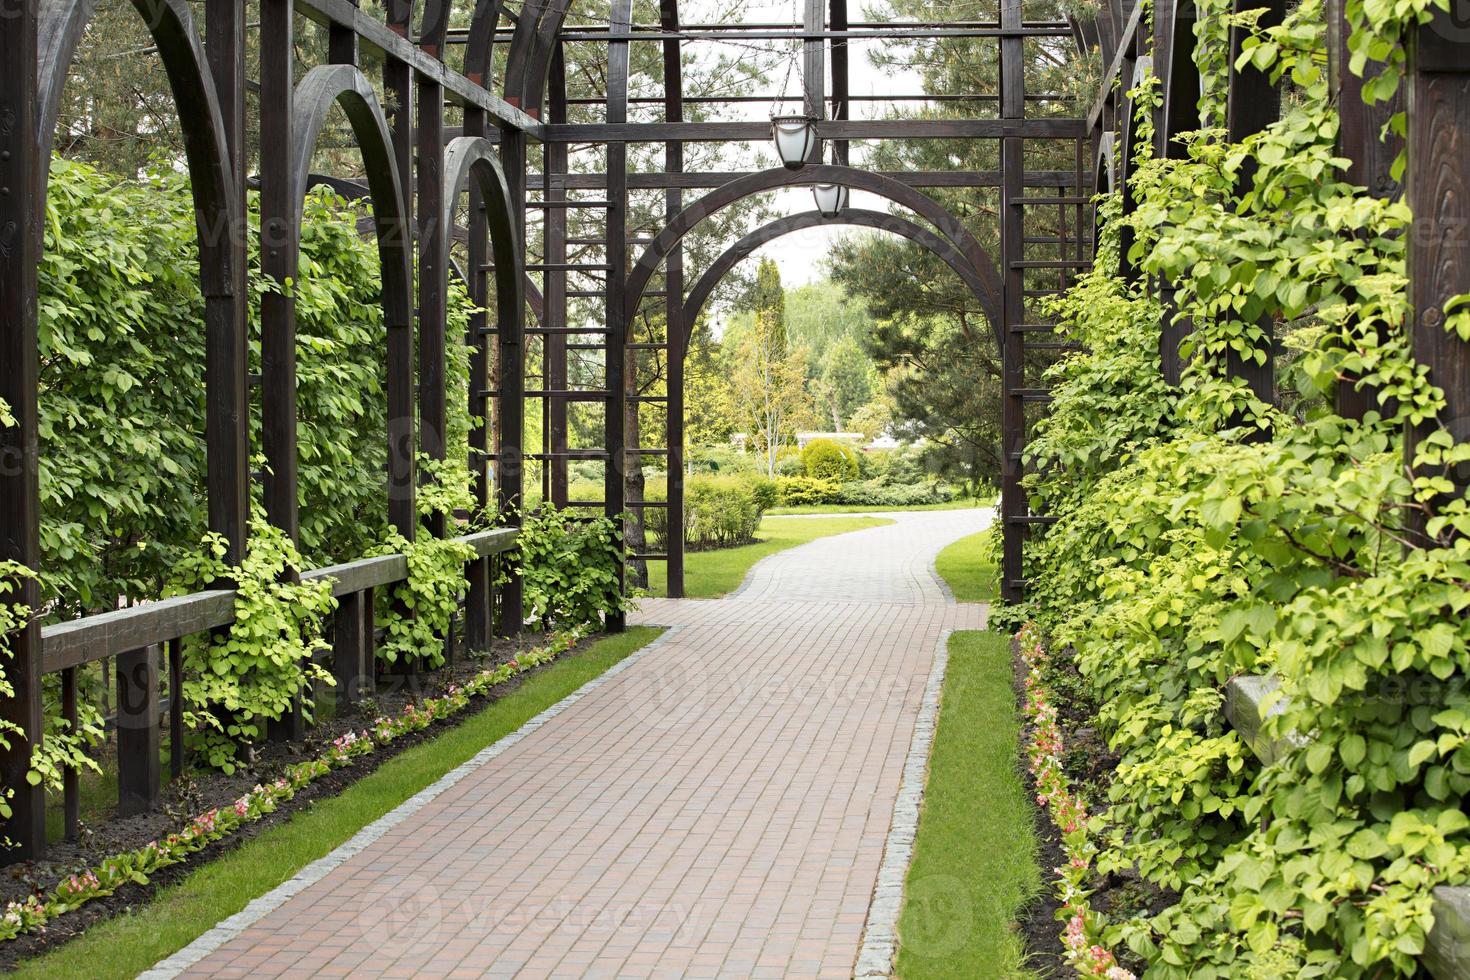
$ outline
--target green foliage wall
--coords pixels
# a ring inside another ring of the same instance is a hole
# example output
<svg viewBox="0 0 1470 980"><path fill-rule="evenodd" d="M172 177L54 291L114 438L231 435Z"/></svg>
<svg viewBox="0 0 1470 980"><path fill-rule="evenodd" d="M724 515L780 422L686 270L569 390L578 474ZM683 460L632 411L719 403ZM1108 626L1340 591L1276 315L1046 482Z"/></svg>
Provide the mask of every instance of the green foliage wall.
<svg viewBox="0 0 1470 980"><path fill-rule="evenodd" d="M206 525L203 368L204 336L192 202L183 177L161 170L145 181L125 181L76 163L55 161L48 204L45 254L40 271L41 413L44 583L60 617L111 607L119 596L158 596L181 557L197 553ZM358 234L359 211L325 195L313 194L306 204L300 276L292 286L297 301L300 452L301 551L308 566L360 557L382 542L386 533L385 343L376 245ZM451 294L449 394L451 457L462 457L471 422L466 409L467 353L462 341L469 306L461 287ZM271 285L259 278L252 301L251 370L259 370L258 298ZM259 446L259 398L252 407L252 445ZM252 265L258 276L258 254L252 237Z"/></svg>
<svg viewBox="0 0 1470 980"><path fill-rule="evenodd" d="M1448 476L1470 451L1437 433L1418 448L1412 477L1403 460L1405 424L1431 418L1443 401L1405 345L1407 211L1346 183L1334 146L1338 123L1323 75L1323 14L1319 0L1305 0L1279 29L1254 34L1241 55L1297 87L1280 122L1237 145L1215 129L1185 136L1182 160L1138 160L1135 213L1125 218L1110 200L1098 265L1055 308L1070 334L1090 348L1052 371L1056 399L1029 452L1033 507L1060 520L1028 545L1026 576L1035 594L1021 614L1038 620L1081 673L1080 702L1095 704L1099 727L1120 762L1096 802L1099 872L1142 877L1145 895L1087 923L1091 938L1135 956L1156 977L1412 975L1432 921L1432 887L1470 880L1470 702L1468 506ZM1158 301L1118 275L1118 226L1127 221L1138 235L1131 259L1177 286L1179 311L1193 323L1181 388L1164 386L1157 364ZM1240 673L1271 673L1280 680L1283 710L1266 727L1287 749L1263 766L1222 717L1224 685ZM1312 337L1278 375L1279 404L1263 403L1223 370L1229 353L1255 358L1273 338ZM1348 3L1356 51L1382 56L1429 4L1381 8ZM1219 121L1224 35L1218 19L1200 27L1207 118ZM1357 422L1332 414L1333 389L1357 376L1379 388L1380 410ZM1237 178L1248 160L1258 167L1253 191L1241 196ZM1157 91L1148 84L1137 92L1145 131Z"/></svg>

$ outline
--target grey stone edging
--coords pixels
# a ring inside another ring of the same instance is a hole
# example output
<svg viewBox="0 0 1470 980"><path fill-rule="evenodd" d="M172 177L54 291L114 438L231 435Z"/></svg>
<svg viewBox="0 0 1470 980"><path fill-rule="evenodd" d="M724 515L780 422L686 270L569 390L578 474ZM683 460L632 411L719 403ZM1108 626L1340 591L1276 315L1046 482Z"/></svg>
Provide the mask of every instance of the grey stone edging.
<svg viewBox="0 0 1470 980"><path fill-rule="evenodd" d="M140 980L171 980L198 963L242 932L381 838L389 831L464 778L533 733L552 719L663 644L680 631L680 626L667 627L661 635L529 720L518 729L499 739L391 811L359 830L350 840L303 868L294 876L267 893L252 900L239 912L223 920L182 949L167 957L139 975Z"/></svg>
<svg viewBox="0 0 1470 980"><path fill-rule="evenodd" d="M905 881L912 858L932 747L937 727L942 688L949 656L948 645L954 629L944 629L939 637L908 752L873 896L870 904L854 973L855 978L884 978L891 977L898 946L897 926L903 902Z"/></svg>

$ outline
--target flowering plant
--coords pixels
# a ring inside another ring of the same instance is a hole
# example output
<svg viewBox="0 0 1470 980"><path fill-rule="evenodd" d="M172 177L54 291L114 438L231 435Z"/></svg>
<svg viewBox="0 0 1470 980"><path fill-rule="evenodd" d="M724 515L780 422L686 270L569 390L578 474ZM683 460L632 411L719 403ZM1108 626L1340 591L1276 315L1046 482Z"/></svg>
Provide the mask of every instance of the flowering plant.
<svg viewBox="0 0 1470 980"><path fill-rule="evenodd" d="M1118 965L1112 952L1092 940L1096 931L1085 882L1098 848L1088 833L1088 816L1085 802L1072 789L1062 764L1064 746L1058 711L1046 682L1044 671L1048 658L1038 629L1027 622L1015 636L1026 671L1024 714L1028 722L1026 755L1037 793L1037 803L1046 808L1062 837L1062 848L1067 861L1056 870L1061 908L1059 916L1068 922L1062 934L1066 958L1081 976L1103 976L1111 980L1134 980L1134 974Z"/></svg>

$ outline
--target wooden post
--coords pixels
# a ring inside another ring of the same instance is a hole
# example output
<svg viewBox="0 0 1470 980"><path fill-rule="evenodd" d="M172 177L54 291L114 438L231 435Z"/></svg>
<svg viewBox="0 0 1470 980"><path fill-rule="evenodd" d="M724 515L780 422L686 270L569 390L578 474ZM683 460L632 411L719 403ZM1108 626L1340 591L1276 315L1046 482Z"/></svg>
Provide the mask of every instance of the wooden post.
<svg viewBox="0 0 1470 980"><path fill-rule="evenodd" d="M444 94L441 84L422 75L417 82L417 185L419 228L419 252L418 397L420 450L435 461L446 458L446 428L445 347L446 342L448 247L449 230L443 221L445 195L443 173L444 139ZM443 515L434 515L428 529L437 538L447 533Z"/></svg>
<svg viewBox="0 0 1470 980"><path fill-rule="evenodd" d="M159 673L160 647L150 646L119 655L116 659L117 703L116 719L117 735L119 816L128 816L152 810L158 804L161 782Z"/></svg>
<svg viewBox="0 0 1470 980"><path fill-rule="evenodd" d="M39 568L39 509L37 271L40 256L43 203L40 199L44 161L36 137L38 4L10 3L0 39L0 396L8 405L16 424L0 428L0 560ZM3 668L15 694L0 702L0 716L25 734L7 736L8 747L0 748L0 780L14 794L10 801L12 812L0 831L17 845L4 854L8 860L35 858L45 853L44 791L27 780L32 754L42 737L40 628L34 621L7 638L12 655ZM28 578L6 598L35 610L39 605L39 588Z"/></svg>
<svg viewBox="0 0 1470 980"><path fill-rule="evenodd" d="M1327 0L1326 13L1330 87L1339 114L1338 153L1351 162L1345 177L1349 182L1366 187L1372 196L1392 199L1400 196L1401 188L1391 175L1391 166L1403 145L1402 138L1391 135L1386 139L1381 135L1390 117L1404 108L1404 93L1402 84L1394 99L1368 106L1362 100L1363 79L1348 68L1347 40L1351 31L1345 12L1345 0ZM1335 401L1338 415L1361 420L1368 411L1384 411L1385 407L1379 403L1376 389L1359 387L1355 377L1344 377L1335 388ZM1371 62L1364 70L1370 77L1382 67Z"/></svg>
<svg viewBox="0 0 1470 980"><path fill-rule="evenodd" d="M524 306L516 310L510 321L498 323L497 335L499 441L497 449L496 478L499 508L512 527L522 523L525 387ZM507 128L501 131L501 155L515 217L516 232L524 244L526 231L525 213L527 148L525 134ZM499 628L502 635L513 636L519 633L522 623L523 580L513 567L501 592L502 613Z"/></svg>
<svg viewBox="0 0 1470 980"><path fill-rule="evenodd" d="M621 526L626 504L624 472L627 462L625 420L629 326L626 308L627 275L626 210L628 195L626 142L616 141L607 144L607 181L606 258L608 266L606 303L607 343L605 374L606 406L604 423L607 458L604 486L605 514ZM629 62L628 41L609 41L607 121L612 124L626 123ZM613 0L610 24L615 35L631 31L631 0ZM626 628L625 615L615 613L607 618L606 627L611 632L621 632ZM620 591L626 588L626 566L620 562L618 568Z"/></svg>
<svg viewBox="0 0 1470 980"><path fill-rule="evenodd" d="M488 225L484 199L477 181L470 180L469 199L467 272L469 297L476 312L470 314L466 340L470 353L467 409L471 418L482 418L484 423L471 429L468 451L473 493L477 507L482 511L488 510L491 488L488 474L491 418L490 404L481 393L489 389L489 355L488 274L485 268L488 261ZM468 563L465 615L465 646L468 651L488 650L492 633L492 577L489 559L475 559ZM484 110L467 106L464 116L465 135L479 137L487 135Z"/></svg>
<svg viewBox="0 0 1470 980"><path fill-rule="evenodd" d="M567 327L567 273L558 267L567 263L567 208L553 206L546 210L544 216L544 259L547 269L543 278L543 326L559 330ZM545 402L545 446L551 458L544 463L546 478L545 496L558 508L566 508L569 497L569 428L568 403L565 397L549 396ZM542 336L545 390L557 392L569 390L568 361L568 336L561 333L549 333ZM543 200L560 203L567 199L564 177L569 168L568 146L565 142L551 141L543 144L545 183ZM548 110L550 123L561 124L567 122L567 96L562 48L559 42L552 55L548 80Z"/></svg>
<svg viewBox="0 0 1470 980"><path fill-rule="evenodd" d="M410 542L416 537L418 523L415 498L416 444L414 398L413 330L411 324L399 325L390 323L388 328L386 397L388 409L387 434L389 475L388 506L390 524ZM410 190L414 151L412 70L408 64L392 56L385 56L383 69L384 89L390 104L391 134L396 167L402 186L405 214L402 235L413 235L413 195ZM390 17L390 27L398 33L407 34L407 13L400 17ZM410 9L412 4L400 4Z"/></svg>
<svg viewBox="0 0 1470 980"><path fill-rule="evenodd" d="M1405 79L1409 157L1404 191L1415 218L1409 236L1410 295L1415 313L1410 338L1415 359L1429 368L1429 380L1443 390L1448 403L1438 419L1410 429L1404 449L1412 462L1418 441L1435 428L1444 428L1459 441L1470 439L1470 345L1445 330L1444 306L1451 298L1470 291L1470 0L1452 0L1450 12L1436 12L1430 23L1412 31L1408 41L1408 73ZM1456 476L1462 489L1470 481L1463 473Z"/></svg>
<svg viewBox="0 0 1470 980"><path fill-rule="evenodd" d="M262 131L260 153L261 220L261 269L273 287L261 297L261 377L262 447L267 463L263 493L267 519L295 540L298 528L298 451L295 300L283 285L299 276L299 245L298 210L293 177L294 13L292 0L261 0L260 113Z"/></svg>
<svg viewBox="0 0 1470 980"><path fill-rule="evenodd" d="M665 514L666 592L670 598L682 598L685 590L684 475L685 426L685 361L691 324L687 322L684 305L684 248L681 240L670 252L665 261L666 392L666 510ZM683 120L683 102L681 42L675 39L663 42L663 71L665 94L665 118L670 121ZM678 140L665 143L665 173L677 174L684 169L684 145ZM671 186L665 190L665 221L671 221L683 208L682 190ZM665 31L678 34L677 3L663 3L661 11L661 25Z"/></svg>
<svg viewBox="0 0 1470 980"><path fill-rule="evenodd" d="M261 0L260 102L261 269L273 287L261 297L261 389L262 447L266 460L263 495L267 520L295 542L299 536L298 398L295 297L284 285L299 278L300 208L294 177L294 7L290 0ZM304 736L305 720L299 698L281 719L271 720L267 726L272 739L287 740ZM341 54L340 32L331 32L333 52ZM243 53L243 33L234 46Z"/></svg>
<svg viewBox="0 0 1470 980"><path fill-rule="evenodd" d="M371 592L351 592L341 597L334 619L333 674L335 681L334 698L339 710L362 699L372 693L374 683L370 653L371 619Z"/></svg>
<svg viewBox="0 0 1470 980"><path fill-rule="evenodd" d="M1009 604L1024 599L1023 547L1028 503L1021 484L1023 452L1026 440L1025 408L1021 390L1025 388L1023 335L1019 329L1026 319L1024 271L1016 265L1024 258L1024 142L1019 136L1001 139L1001 259L1003 290L1002 337L1002 369L1001 512L1003 543L1001 596ZM1024 54L1021 36L1003 36L1000 42L1000 111L1003 119L1021 119L1024 113ZM1023 19L1019 0L1002 0L1001 25L1004 30L1019 30Z"/></svg>
<svg viewBox="0 0 1470 980"><path fill-rule="evenodd" d="M64 836L66 840L73 841L79 838L80 824L80 769L75 765L65 767L63 775L63 798ZM76 667L69 667L61 671L62 717L70 733L76 733L78 719L78 683Z"/></svg>
<svg viewBox="0 0 1470 980"><path fill-rule="evenodd" d="M183 714L184 710L183 693L183 640L177 639L167 642L166 653L168 662L170 701L170 765L172 777L182 777L187 759L187 754Z"/></svg>
<svg viewBox="0 0 1470 980"><path fill-rule="evenodd" d="M1268 74L1250 65L1238 70L1234 66L1242 50L1242 43L1249 32L1236 26L1230 33L1230 68L1228 82L1227 125L1229 141L1237 142L1263 130L1280 118L1280 91L1272 82ZM1227 370L1230 376L1245 380L1257 398L1268 404L1274 404L1274 317L1263 317L1258 326L1266 335L1266 357L1264 363L1242 357L1233 350L1227 351ZM1258 22L1262 27L1280 25L1285 13L1285 0L1235 0L1233 10L1237 12L1265 7L1266 11ZM1241 192L1248 190L1254 180L1255 168L1248 159L1239 176ZM1266 433L1258 432L1252 438L1267 439Z"/></svg>
<svg viewBox="0 0 1470 980"><path fill-rule="evenodd" d="M247 227L228 228L229 280L222 288L206 286L206 424L208 501L210 528L228 541L227 561L236 565L243 559L249 518L248 382L247 377ZM223 120L233 186L235 212L245 222L245 97L244 52L245 13L241 5L224 0L210 0L206 8L207 54Z"/></svg>

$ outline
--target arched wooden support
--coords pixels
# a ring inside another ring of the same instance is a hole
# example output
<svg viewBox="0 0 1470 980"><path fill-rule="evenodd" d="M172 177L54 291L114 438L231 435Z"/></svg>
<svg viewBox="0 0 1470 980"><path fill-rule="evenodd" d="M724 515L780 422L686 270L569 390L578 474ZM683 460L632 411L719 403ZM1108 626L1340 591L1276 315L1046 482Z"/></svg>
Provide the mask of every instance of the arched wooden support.
<svg viewBox="0 0 1470 980"><path fill-rule="evenodd" d="M626 295L625 315L630 318L636 314L649 281L673 246L702 221L735 202L775 188L822 183L834 183L875 194L911 210L934 225L944 237L951 241L970 264L985 287L993 311L999 311L1001 292L999 274L989 255L962 223L931 198L900 182L873 172L832 165L809 165L797 171L776 168L751 174L729 182L687 207L655 237L645 250L629 277ZM999 315L992 318L998 347L1004 347Z"/></svg>
<svg viewBox="0 0 1470 980"><path fill-rule="evenodd" d="M929 250L948 265L965 283L990 319L1000 315L984 282L952 242L905 218L885 212L849 208L832 218L815 211L805 212L775 220L750 232L722 253L698 279L684 302L685 338L686 344L693 327L714 289L733 268L762 246L787 235L813 227L844 226L872 228L898 235Z"/></svg>
<svg viewBox="0 0 1470 980"><path fill-rule="evenodd" d="M245 264L243 196L233 158L229 124L222 111L220 93L186 0L134 0L134 7L147 24L165 68L179 116L195 205L206 334L206 433L209 524L230 543L226 560L239 561L243 554L248 504L246 432L239 421L246 417ZM35 195L17 195L30 213L21 227L28 240L23 260L32 265L39 261L50 152L67 75L84 31L95 12L94 0L51 0L27 14L22 35L30 50L14 61L30 76L21 96L30 103L25 114L7 112L6 118L23 122L17 132L34 142L23 153L36 172L27 183ZM42 796L25 781L9 779L11 765L21 766L40 739L39 719L30 718L31 700L39 697L40 675L32 670L40 648L28 640L30 629L22 633L10 672L21 708L12 719L28 734L5 756L6 782L17 794L6 833L20 845L12 856L37 856L45 850ZM119 725L119 755L145 764L123 766L119 776L120 805L126 814L150 807L158 794L157 725ZM12 402L29 443L35 434L35 391ZM33 321L19 335L29 350L12 363L35 365L35 326ZM7 526L13 517L25 540L36 514L13 513L1 504ZM39 556L22 547L0 553L34 567ZM19 306L23 319L34 320L34 292L28 304ZM20 599L34 606L36 597L27 585ZM24 375L30 388L37 384L34 370Z"/></svg>
<svg viewBox="0 0 1470 980"><path fill-rule="evenodd" d="M1199 129L1201 124L1199 109L1201 79L1194 57L1196 38L1194 31L1197 14L1195 0L1171 0L1167 18L1156 23L1158 43L1164 51L1159 57L1164 99L1162 126L1156 137L1162 157L1173 159L1183 158L1184 150L1175 138L1182 133Z"/></svg>
<svg viewBox="0 0 1470 980"><path fill-rule="evenodd" d="M376 220L383 285L383 306L387 330L389 509L390 521L399 532L412 541L417 523L415 508L415 450L413 393L413 335L412 234L408 223L406 197L395 157L392 136L370 81L356 68L345 64L315 67L302 79L296 92L293 115L293 180L303 205L313 152L328 111L336 104L343 108L362 153ZM297 210L293 232L299 235L301 212Z"/></svg>
<svg viewBox="0 0 1470 980"><path fill-rule="evenodd" d="M491 88L490 79L494 55L494 36L500 20L502 6L499 0L478 0L469 28L464 64L464 71L467 78L483 87Z"/></svg>
<svg viewBox="0 0 1470 980"><path fill-rule="evenodd" d="M445 188L441 218L446 228L453 225L456 203L461 191L473 185L475 204L482 207L496 279L496 336L508 331L519 337L523 332L526 272L514 201L495 145L485 138L463 137L450 141L445 153ZM488 557L471 564L466 605L466 644L471 650L488 648L492 625L491 595L493 575ZM502 445L496 457L496 488L500 512L511 526L520 526L522 459L519 448ZM488 423L471 434L477 500L486 504L485 463L489 448ZM498 424L507 413L524 413L524 401L519 392L502 392L495 417ZM474 415L488 417L478 391L483 382L484 355L480 356L481 371L470 381L472 403L480 408ZM504 599L508 608L519 609L522 601L520 578L513 575ZM483 268L471 271L471 277L483 277ZM477 337L477 347L483 347L483 340Z"/></svg>

